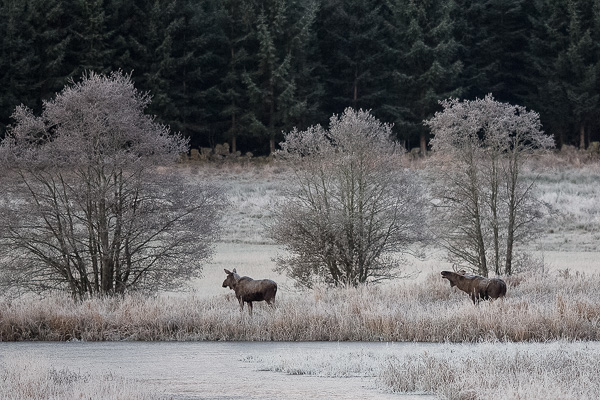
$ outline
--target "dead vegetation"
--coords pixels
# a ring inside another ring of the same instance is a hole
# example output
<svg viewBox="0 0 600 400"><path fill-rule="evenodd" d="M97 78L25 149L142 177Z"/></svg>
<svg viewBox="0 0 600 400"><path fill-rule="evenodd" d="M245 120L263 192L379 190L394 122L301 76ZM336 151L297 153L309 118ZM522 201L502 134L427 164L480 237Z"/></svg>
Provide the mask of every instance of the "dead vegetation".
<svg viewBox="0 0 600 400"><path fill-rule="evenodd" d="M148 298L132 295L121 298L93 299L75 303L68 296L56 295L40 299L36 297L0 301L0 341L37 340L84 340L91 341L114 340L192 340L363 341L478 342L484 340L503 341L600 340L600 276L561 272L537 276L523 275L517 286L509 287L509 293L502 301L486 302L475 308L462 292L450 289L437 272L418 282L407 281L391 286L361 286L357 288L336 288L319 287L298 293L280 293L275 309L259 303L252 317L240 312L234 296L224 294L207 298L194 296Z"/></svg>

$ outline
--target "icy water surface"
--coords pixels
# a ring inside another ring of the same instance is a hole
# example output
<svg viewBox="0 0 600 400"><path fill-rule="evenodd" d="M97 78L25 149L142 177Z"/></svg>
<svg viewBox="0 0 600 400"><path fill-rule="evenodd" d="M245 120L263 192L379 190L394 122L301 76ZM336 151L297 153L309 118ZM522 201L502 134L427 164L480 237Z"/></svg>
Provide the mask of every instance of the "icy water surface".
<svg viewBox="0 0 600 400"><path fill-rule="evenodd" d="M15 343L0 343L0 363L6 357L27 353L51 365L56 369L66 368L74 372L94 374L109 373L155 385L166 395L178 400L216 399L220 400L245 399L345 399L350 400L359 399L430 400L433 396L415 395L404 395L389 393L377 388L374 378L362 377L351 377L335 378L288 374L261 370L260 362L250 362L266 355L271 356L308 353L317 355L321 353L366 351L404 353L421 352L431 345L391 343L281 342L73 342L69 343L51 342L19 342Z"/></svg>

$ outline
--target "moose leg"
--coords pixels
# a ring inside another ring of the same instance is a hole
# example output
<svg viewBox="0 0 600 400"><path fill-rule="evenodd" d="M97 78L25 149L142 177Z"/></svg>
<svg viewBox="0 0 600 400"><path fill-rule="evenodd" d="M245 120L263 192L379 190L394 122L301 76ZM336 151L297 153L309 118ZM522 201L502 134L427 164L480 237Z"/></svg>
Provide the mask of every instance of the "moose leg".
<svg viewBox="0 0 600 400"><path fill-rule="evenodd" d="M244 307L244 302L241 297L239 298L238 298L241 309L242 312Z"/></svg>
<svg viewBox="0 0 600 400"><path fill-rule="evenodd" d="M475 305L479 302L477 301L476 303L476 293L474 289L471 293L471 298L474 305Z"/></svg>
<svg viewBox="0 0 600 400"><path fill-rule="evenodd" d="M253 309L252 302L248 302L248 304L249 314L252 315L252 311Z"/></svg>

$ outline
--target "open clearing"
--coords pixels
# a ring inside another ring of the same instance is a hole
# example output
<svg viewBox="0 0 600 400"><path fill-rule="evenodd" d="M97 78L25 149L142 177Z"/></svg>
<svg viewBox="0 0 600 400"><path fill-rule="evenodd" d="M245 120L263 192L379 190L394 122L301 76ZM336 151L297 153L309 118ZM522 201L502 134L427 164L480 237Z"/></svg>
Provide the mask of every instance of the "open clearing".
<svg viewBox="0 0 600 400"><path fill-rule="evenodd" d="M193 165L184 169L192 185L195 180L211 179L226 187L232 205L225 218L224 230L221 240L217 243L214 258L203 268L204 276L191 284L197 295L215 295L223 292L221 284L225 276L222 268L237 268L239 273L256 278L270 278L275 280L286 290L294 290L294 283L272 270L276 267L273 259L282 249L264 237L264 229L269 220L271 202L281 196L281 188L288 184L290 171L274 163L260 166L199 166ZM529 167L527 174L535 180L540 197L552 208L553 213L544 218L542 235L534 242L527 244L522 248L541 260L548 271L568 270L574 273L594 274L600 270L600 163L575 166L545 159L538 164ZM430 273L450 268L440 248L429 248L425 259L410 258L404 272L413 279L420 280ZM415 169L415 174L422 174L422 169ZM391 281L383 285L394 285L398 283Z"/></svg>
<svg viewBox="0 0 600 400"><path fill-rule="evenodd" d="M536 261L513 279L506 300L474 307L465 295L451 288L438 274L441 270L450 268L441 249L429 248L425 259L410 258L403 272L410 277L368 287L333 289L321 287L306 291L295 287L294 282L275 272L273 258L284 249L265 238L264 229L269 220L271 202L281 196L281 188L288 183L289 170L276 165L189 165L182 169L192 184L199 180L214 180L226 188L232 205L224 218L224 230L212 260L203 267L203 278L193 281L187 291L160 294L157 298L128 297L119 301L112 299L91 300L75 305L66 295L39 299L1 299L0 340L159 341L279 341L259 344L278 351L237 352L234 362L243 362L252 377L275 372L291 375L282 380L298 386L297 376L319 376L326 386L315 385L317 396L336 385L344 385L344 375L367 379L374 395L401 397L396 393L425 394L451 399L501 398L506 399L595 399L600 397L598 382L600 322L600 165L575 166L548 162L554 166L530 168L542 197L554 211L544 218L542 236L519 249L532 253ZM126 398L144 400L170 398L164 390L152 390L130 372L116 368L96 377L84 369L74 370L48 362L39 364L39 359L15 356L0 361L0 399L50 398L51 394L82 393L83 397L101 393L108 399ZM275 310L258 303L252 318L241 312L231 292L221 286L226 269L236 268L241 275L277 280L280 289ZM334 347L315 350L284 348L286 341L326 341ZM374 351L367 346L386 345L375 341L420 343L396 343L410 352ZM364 348L335 345L339 341L363 341ZM222 381L217 378L205 385L217 394ZM189 391L184 398L217 398ZM270 398L285 398L275 392ZM233 342L244 348L246 342Z"/></svg>

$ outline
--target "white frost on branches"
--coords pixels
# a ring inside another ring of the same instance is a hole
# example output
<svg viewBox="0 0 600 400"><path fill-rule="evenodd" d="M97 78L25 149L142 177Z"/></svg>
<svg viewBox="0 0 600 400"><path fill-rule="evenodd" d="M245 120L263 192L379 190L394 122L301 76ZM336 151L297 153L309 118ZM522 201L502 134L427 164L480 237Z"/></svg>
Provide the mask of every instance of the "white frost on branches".
<svg viewBox="0 0 600 400"><path fill-rule="evenodd" d="M525 158L534 153L555 147L553 138L543 133L538 114L523 107L495 101L490 94L483 99L468 101L451 99L440 102L444 109L425 122L434 135L431 144L433 151L446 155L448 162L438 173L436 189L437 205L441 230L440 239L448 251L452 262L472 267L487 276L492 265L496 274L511 274L514 246L527 240L534 236L543 205L536 199L533 184L524 180L521 173Z"/></svg>
<svg viewBox="0 0 600 400"><path fill-rule="evenodd" d="M295 171L293 189L288 192L287 200L274 210L275 218L270 230L271 236L289 251L289 256L280 257L277 261L279 268L303 285L310 285L317 280L335 284L352 285L395 277L400 269L401 260L391 255L410 252L410 245L425 239L424 199L416 178L409 177L399 162L403 149L391 139L391 125L382 123L366 111L347 108L342 115L334 115L330 120L329 129L313 126L304 131L294 130L286 135L277 156L292 163Z"/></svg>

